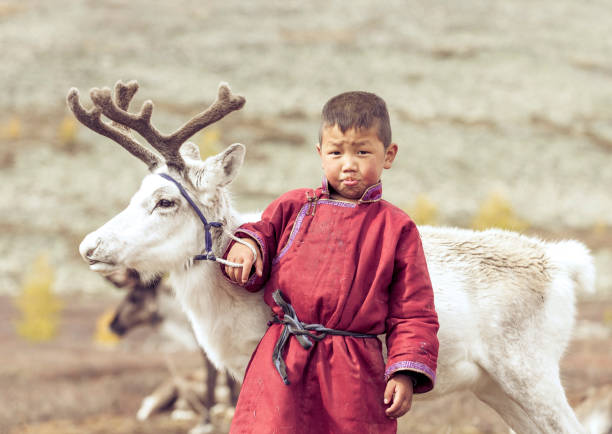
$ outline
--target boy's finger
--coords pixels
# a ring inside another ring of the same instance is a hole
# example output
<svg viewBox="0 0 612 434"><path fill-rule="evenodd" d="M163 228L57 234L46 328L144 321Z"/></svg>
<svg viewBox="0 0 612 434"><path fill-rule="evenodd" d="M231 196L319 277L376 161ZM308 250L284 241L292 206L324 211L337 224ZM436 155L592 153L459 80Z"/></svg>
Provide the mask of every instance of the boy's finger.
<svg viewBox="0 0 612 434"><path fill-rule="evenodd" d="M234 268L227 265L225 267L225 271L227 275L227 276L230 280L235 281L234 278Z"/></svg>
<svg viewBox="0 0 612 434"><path fill-rule="evenodd" d="M407 400L405 400L401 410L401 414L398 416L401 416L407 413L411 408L411 401Z"/></svg>
<svg viewBox="0 0 612 434"><path fill-rule="evenodd" d="M261 254L258 254L257 257L255 265L257 275L260 277L262 277L263 273L263 262Z"/></svg>
<svg viewBox="0 0 612 434"><path fill-rule="evenodd" d="M410 403L405 400L402 400L401 403L400 407L394 412L392 416L396 418L398 418L406 414L410 409Z"/></svg>
<svg viewBox="0 0 612 434"><path fill-rule="evenodd" d="M386 388L384 394L384 404L388 404L391 402L395 388L395 383L391 381L387 383Z"/></svg>
<svg viewBox="0 0 612 434"><path fill-rule="evenodd" d="M396 387L394 393L393 399L393 403L386 411L389 416L398 417L402 414L400 412L401 408L404 403L405 394L401 387Z"/></svg>
<svg viewBox="0 0 612 434"><path fill-rule="evenodd" d="M240 267L231 267L231 271L232 279L234 282L239 283L241 282L242 268ZM239 258L235 258L232 262L237 263L242 263L242 259L238 257Z"/></svg>
<svg viewBox="0 0 612 434"><path fill-rule="evenodd" d="M238 282L238 275L236 274L236 270L240 270L240 268L233 267L227 264L225 268L230 279L235 282ZM233 256L228 256L227 260L231 262L238 263L239 259Z"/></svg>
<svg viewBox="0 0 612 434"><path fill-rule="evenodd" d="M241 269L241 281L243 284L247 282L252 268L253 263L252 259L247 259L242 262L243 266Z"/></svg>
<svg viewBox="0 0 612 434"><path fill-rule="evenodd" d="M232 270L232 280L237 283L241 282L239 281L240 277L241 269L239 268L233 267Z"/></svg>

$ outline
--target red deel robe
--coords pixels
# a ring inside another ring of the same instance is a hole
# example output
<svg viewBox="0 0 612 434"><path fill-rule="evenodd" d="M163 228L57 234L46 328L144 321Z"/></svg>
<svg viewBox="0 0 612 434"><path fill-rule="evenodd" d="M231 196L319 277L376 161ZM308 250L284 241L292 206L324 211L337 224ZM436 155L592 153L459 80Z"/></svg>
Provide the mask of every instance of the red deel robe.
<svg viewBox="0 0 612 434"><path fill-rule="evenodd" d="M397 371L407 371L415 380L415 394L429 391L434 385L438 346L437 336L438 324L431 285L417 227L402 210L381 199L382 187L380 183L368 188L358 204L330 199L327 184L325 180L322 188L294 190L283 195L266 209L260 222L245 224L238 229L236 236L255 238L263 254L264 272L261 278L254 274L244 287L250 291L265 290L264 301L282 318L283 312L272 299L272 293L279 288L303 323L317 323L329 328L367 334L386 334L388 360L385 367L379 339L327 335L308 350L304 349L293 335L283 351L290 385L285 385L273 363L272 351L284 325L271 324L253 355L247 370L231 429L231 433L396 433L396 421L385 416L383 397L387 379Z"/></svg>

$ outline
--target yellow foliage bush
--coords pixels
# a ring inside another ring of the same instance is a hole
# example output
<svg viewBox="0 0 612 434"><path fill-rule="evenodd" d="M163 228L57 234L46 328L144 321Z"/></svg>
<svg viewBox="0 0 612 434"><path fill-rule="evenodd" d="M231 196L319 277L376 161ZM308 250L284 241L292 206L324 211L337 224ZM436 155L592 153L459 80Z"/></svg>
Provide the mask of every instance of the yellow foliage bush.
<svg viewBox="0 0 612 434"><path fill-rule="evenodd" d="M76 138L77 134L78 126L76 119L72 116L65 116L60 124L58 131L58 137L62 145L68 148L72 148L76 142Z"/></svg>
<svg viewBox="0 0 612 434"><path fill-rule="evenodd" d="M438 207L424 194L419 194L416 198L414 204L410 207L408 207L407 212L417 225L434 225L438 224Z"/></svg>
<svg viewBox="0 0 612 434"><path fill-rule="evenodd" d="M21 294L16 298L15 303L21 314L21 318L16 325L17 333L24 338L31 341L38 342L49 340L56 336L60 319L60 313L62 306L61 302L52 290L54 279L54 274L46 255L40 255L35 262L33 268L25 277L22 285Z"/></svg>
<svg viewBox="0 0 612 434"><path fill-rule="evenodd" d="M480 230L484 230L490 228L498 228L516 231L522 231L528 228L528 223L516 216L511 204L501 193L493 193L483 202L478 212L474 218L472 224L473 229Z"/></svg>
<svg viewBox="0 0 612 434"><path fill-rule="evenodd" d="M607 326L612 327L612 309L610 308L609 308L605 310L603 316L603 321Z"/></svg>
<svg viewBox="0 0 612 434"><path fill-rule="evenodd" d="M4 123L0 129L0 134L1 138L11 140L15 140L21 138L22 130L22 125L20 119L16 117L12 117L8 122Z"/></svg>
<svg viewBox="0 0 612 434"><path fill-rule="evenodd" d="M209 127L209 129L204 130L198 143L198 146L200 151L201 157L203 160L220 152L220 138L221 134L219 128Z"/></svg>
<svg viewBox="0 0 612 434"><path fill-rule="evenodd" d="M114 346L120 341L120 337L113 333L110 329L110 323L112 322L114 315L114 309L108 309L97 319L96 324L96 328L94 336L94 341L97 343L108 346Z"/></svg>
<svg viewBox="0 0 612 434"><path fill-rule="evenodd" d="M593 234L597 236L602 236L607 233L608 227L607 222L602 219L596 221L592 229Z"/></svg>

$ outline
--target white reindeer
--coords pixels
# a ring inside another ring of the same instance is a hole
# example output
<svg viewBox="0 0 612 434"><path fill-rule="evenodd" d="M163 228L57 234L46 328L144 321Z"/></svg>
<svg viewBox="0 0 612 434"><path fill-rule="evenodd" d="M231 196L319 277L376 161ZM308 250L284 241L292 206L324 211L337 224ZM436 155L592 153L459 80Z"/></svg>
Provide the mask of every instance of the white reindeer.
<svg viewBox="0 0 612 434"><path fill-rule="evenodd" d="M458 390L469 390L499 413L510 427L520 433L584 433L566 399L559 375L559 361L568 343L574 322L576 290L592 291L595 271L587 248L575 241L549 243L517 234L498 230L479 232L447 228L420 227L420 231L434 290L440 325L437 382L433 392L417 397L428 398ZM206 229L175 182L162 176L169 174L177 181L208 220L222 223L222 227L208 227L212 235L211 252L204 252L209 259L222 254L230 239L229 235L242 221L232 207L227 186L236 176L245 155L244 145L234 144L219 154L202 161L195 145L184 142L198 130L243 105L244 99L232 95L225 84L220 85L218 98L211 106L168 137L161 134L151 125L152 102L146 101L138 115L126 111L137 84L133 82L127 85L118 83L115 89L117 103L113 102L110 89L92 89L90 95L95 107L88 111L79 104L77 89L71 89L67 101L78 119L92 129L116 141L147 164L151 173L145 177L127 208L97 230L87 235L80 245L80 253L94 272L110 273L119 268L134 268L146 277L168 272L177 297L193 325L199 343L218 367L224 367L241 380L250 356L265 331L271 310L262 302L262 292L250 293L226 280L215 262L195 260L206 244ZM117 126L134 129L162 154L163 159L148 151ZM101 120L101 114L113 121L113 126Z"/></svg>

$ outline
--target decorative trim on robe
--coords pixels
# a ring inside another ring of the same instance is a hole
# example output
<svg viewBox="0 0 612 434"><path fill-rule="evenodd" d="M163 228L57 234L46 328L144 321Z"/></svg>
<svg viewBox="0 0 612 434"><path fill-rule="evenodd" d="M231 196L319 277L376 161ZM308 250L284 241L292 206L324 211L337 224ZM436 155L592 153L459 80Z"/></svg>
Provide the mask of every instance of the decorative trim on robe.
<svg viewBox="0 0 612 434"><path fill-rule="evenodd" d="M425 375L429 379L431 383L430 388L429 386L424 390L415 390L415 393L420 393L431 390L435 382L436 375L434 371L425 364L413 361L401 361L394 363L387 368L385 372L385 381L388 381L391 376L395 373L399 371L409 371L414 372ZM422 384L418 384L414 387L421 386L426 386Z"/></svg>
<svg viewBox="0 0 612 434"><path fill-rule="evenodd" d="M365 190L359 202L360 203L369 203L379 201L382 197L382 183L379 181L378 183L371 186Z"/></svg>
<svg viewBox="0 0 612 434"><path fill-rule="evenodd" d="M358 202L359 204L376 202L382 199L382 182L379 180L377 183L367 188L362 195ZM322 184L322 189L321 194L330 197L329 183L327 178L323 177Z"/></svg>
<svg viewBox="0 0 612 434"><path fill-rule="evenodd" d="M272 260L272 266L279 262L281 258L285 255L290 248L300 228L304 218L310 208L310 203L307 203L302 206L294 223L288 240L286 244L279 254Z"/></svg>

